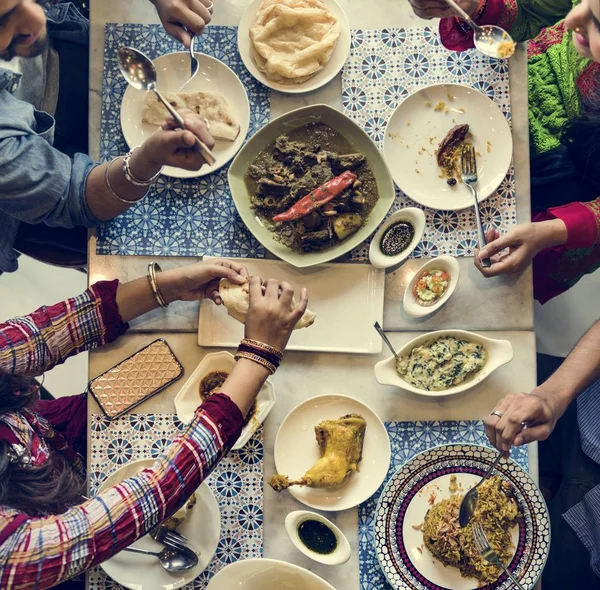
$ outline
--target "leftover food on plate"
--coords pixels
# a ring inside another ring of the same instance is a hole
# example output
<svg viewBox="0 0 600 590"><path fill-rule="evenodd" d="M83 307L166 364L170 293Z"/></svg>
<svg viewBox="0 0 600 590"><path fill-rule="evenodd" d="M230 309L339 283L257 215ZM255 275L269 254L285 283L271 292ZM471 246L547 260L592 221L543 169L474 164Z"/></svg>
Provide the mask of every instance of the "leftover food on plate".
<svg viewBox="0 0 600 590"><path fill-rule="evenodd" d="M216 139L234 141L240 133L240 125L227 100L222 94L214 92L195 92L191 93L164 93L165 99L178 111L185 109L189 110L205 118L209 123L211 135ZM146 92L142 122L153 125L162 125L170 116L167 110L153 92Z"/></svg>
<svg viewBox="0 0 600 590"><path fill-rule="evenodd" d="M359 470L359 464L362 458L362 454L365 432L367 424L364 418L358 414L349 414L335 420L322 420L315 428L315 433L321 457L299 480L291 481L284 475L275 475L269 480L269 484L275 491L279 492L293 485L307 486L313 488L334 489L342 486L347 483L352 473Z"/></svg>
<svg viewBox="0 0 600 590"><path fill-rule="evenodd" d="M443 270L437 269L425 270L420 276L416 282L413 289L413 294L417 303L423 306L431 306L438 302L446 293L450 283L451 277L449 273Z"/></svg>
<svg viewBox="0 0 600 590"><path fill-rule="evenodd" d="M390 226L383 234L381 239L380 248L383 254L391 257L396 256L403 252L410 244L414 238L415 232L413 225L407 221L398 221Z"/></svg>
<svg viewBox="0 0 600 590"><path fill-rule="evenodd" d="M245 323L249 308L249 282L239 285L235 284L227 279L224 278L220 280L219 287L220 296L230 316L245 325ZM300 329L311 326L314 322L316 318L316 314L308 309L306 309L303 315L297 323L294 329ZM298 305L294 297L291 305L293 309Z"/></svg>
<svg viewBox="0 0 600 590"><path fill-rule="evenodd" d="M270 81L283 84L300 84L305 82L323 69L331 58L341 31L340 26L336 18L321 0L264 0L257 13L254 22L250 28L250 54L255 65Z"/></svg>
<svg viewBox="0 0 600 590"><path fill-rule="evenodd" d="M492 547L498 554L502 563L509 564L515 550L511 537L511 531L522 519L522 514L514 497L512 485L498 476L493 476L479 486L477 506L470 522L466 527L461 529L458 519L460 504L465 494L456 494L432 506L426 513L422 528L423 538L426 546L431 552L444 566L455 567L459 569L463 577L476 579L483 584L493 583L503 571L485 561L477 549L473 539L473 524L480 523Z"/></svg>
<svg viewBox="0 0 600 590"><path fill-rule="evenodd" d="M422 344L413 348L409 355L401 357L396 364L396 370L400 377L410 384L418 388L429 391L442 391L458 385L474 377L484 366L487 360L487 352L484 346L479 343L447 336L443 336L431 342Z"/></svg>
<svg viewBox="0 0 600 590"><path fill-rule="evenodd" d="M342 242L362 228L378 200L377 181L363 154L355 152L354 148L341 134L324 123L310 123L280 136L256 157L246 172L245 179L252 207L265 227L272 232L277 241L298 252L322 251Z"/></svg>
<svg viewBox="0 0 600 590"><path fill-rule="evenodd" d="M181 508L170 517L165 520L160 524L170 530L174 530L184 522L187 518L191 509L193 508L197 500L195 492Z"/></svg>
<svg viewBox="0 0 600 590"><path fill-rule="evenodd" d="M447 134L438 147L435 153L438 166L441 170L442 178L445 178L450 186L454 186L460 175L460 160L464 146L471 143L470 129L468 124L461 124L453 127Z"/></svg>
<svg viewBox="0 0 600 590"><path fill-rule="evenodd" d="M201 381L199 387L199 395L203 402L207 400L213 394L218 393L223 384L230 374L225 371L212 371L205 376ZM244 427L250 422L257 412L257 405L255 400L250 410L244 419L242 428Z"/></svg>
<svg viewBox="0 0 600 590"><path fill-rule="evenodd" d="M319 520L309 518L303 521L298 525L297 530L298 536L302 543L310 550L321 555L328 555L334 552L338 545L338 540L334 531L326 524Z"/></svg>

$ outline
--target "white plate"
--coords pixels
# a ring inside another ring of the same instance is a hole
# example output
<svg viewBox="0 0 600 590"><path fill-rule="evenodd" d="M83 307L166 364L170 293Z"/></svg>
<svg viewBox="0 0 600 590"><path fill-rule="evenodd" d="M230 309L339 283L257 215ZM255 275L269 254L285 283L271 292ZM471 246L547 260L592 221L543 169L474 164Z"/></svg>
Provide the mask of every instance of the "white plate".
<svg viewBox="0 0 600 590"><path fill-rule="evenodd" d="M325 511L339 511L352 508L365 501L375 493L387 475L391 456L389 436L382 422L375 412L365 404L353 398L337 394L328 394L311 398L300 404L290 412L281 424L277 434L274 449L274 457L277 473L288 476L292 479L298 479L321 457L315 437L314 427L322 420L339 418L350 413L360 414L367 421L360 471L353 473L345 485L335 490L314 489L306 487L293 486L283 493L290 493L299 501L310 507Z"/></svg>
<svg viewBox="0 0 600 590"><path fill-rule="evenodd" d="M313 91L323 86L332 80L341 70L347 59L350 49L350 28L348 19L344 11L336 0L323 0L324 4L338 20L340 27L340 34L336 46L328 63L320 72L301 84L283 84L271 81L256 66L251 57L251 48L250 29L254 22L257 13L263 0L253 0L247 8L240 22L238 30L238 47L242 61L252 76L264 85L279 92L291 94L303 93Z"/></svg>
<svg viewBox="0 0 600 590"><path fill-rule="evenodd" d="M431 397L442 397L457 394L469 390L483 381L501 366L513 360L513 349L511 343L506 340L497 340L488 338L476 333L462 330L449 329L429 332L413 339L396 353L400 356L408 356L414 348L433 341L444 336L470 340L484 345L488 354L487 362L480 371L469 380L461 384L442 391L429 391L418 388L410 384L400 377L396 370L396 363L394 355L376 364L374 370L377 381L383 385L390 385L421 395Z"/></svg>
<svg viewBox="0 0 600 590"><path fill-rule="evenodd" d="M201 401L199 393L199 385L203 378L210 373L216 371L231 373L236 363L234 356L227 352L223 351L206 355L176 396L174 402L178 418L185 424L189 423ZM274 387L268 379L260 390L256 400L257 410L255 415L242 430L240 437L231 449L238 450L244 446L264 421L275 404L275 396Z"/></svg>
<svg viewBox="0 0 600 590"><path fill-rule="evenodd" d="M208 566L216 551L220 537L221 525L219 506L212 492L206 483L202 483L196 492L197 503L190 511L186 520L176 529L187 537L189 544L199 554L199 564L189 571L176 574L165 571L157 558L123 551L101 564L105 573L118 583L131 590L138 590L147 588L167 590L174 590L180 588L193 581ZM132 462L122 467L105 480L98 492L102 492L128 478L136 476L143 470L152 467L156 459L144 459ZM147 535L136 541L132 546L151 551L159 552L165 547Z"/></svg>
<svg viewBox="0 0 600 590"><path fill-rule="evenodd" d="M196 53L200 66L195 77L185 89L185 92L212 91L221 93L228 101L240 125L240 133L234 142L217 140L213 152L217 161L211 166L205 165L198 171L190 171L166 166L163 170L164 175L177 178L195 178L205 176L219 169L230 161L242 146L248 133L250 118L250 109L247 95L242 83L233 71L222 62L208 55ZM146 91L134 90L130 85L125 92L121 106L121 126L126 141L130 149L140 145L157 130L157 126L142 123L142 116ZM186 51L164 55L153 61L157 72L157 88L163 92L178 92L189 77L190 69L190 56Z"/></svg>
<svg viewBox="0 0 600 590"><path fill-rule="evenodd" d="M384 155L396 183L400 189L415 201L425 206L440 210L459 210L474 206L471 191L459 181L453 188L440 175L435 156L435 150L451 128L458 124L469 124L476 150L479 179L478 187L480 201L492 195L500 185L508 172L512 158L513 144L510 127L500 108L489 98L471 87L455 84L440 84L421 89L405 99L397 108L388 122L384 142ZM432 107L441 100L445 102L450 112L435 112ZM426 106L426 102L431 102L431 107ZM491 142L489 151L487 142Z"/></svg>
<svg viewBox="0 0 600 590"><path fill-rule="evenodd" d="M292 564L272 559L257 558L238 561L227 566L213 577L206 590L333 590L337 590L324 580L307 570Z"/></svg>
<svg viewBox="0 0 600 590"><path fill-rule="evenodd" d="M448 256L441 256L427 262L416 271L405 290L403 298L403 307L407 314L413 317L424 317L433 313L446 304L454 292L459 281L460 273L460 268L455 258ZM436 303L430 306L424 306L417 303L415 296L413 292L416 283L423 273L432 270L439 270L446 271L450 276L450 281L446 291Z"/></svg>
<svg viewBox="0 0 600 590"><path fill-rule="evenodd" d="M415 207L409 207L393 213L381 226L373 238L370 245L369 254L370 263L376 268L381 268L385 269L393 267L405 261L421 240L426 226L426 219L423 211ZM388 228L400 221L406 221L412 224L414 229L414 236L410 244L399 254L395 256L386 256L381 250L381 239Z"/></svg>
<svg viewBox="0 0 600 590"><path fill-rule="evenodd" d="M382 322L385 278L384 272L363 264L324 264L304 269L296 268L283 262L257 259L235 259L246 266L250 274L289 282L298 294L302 287L308 288L309 308L317 314L315 322L311 327L293 331L287 350L373 354L381 352L382 342L373 327L375 321ZM199 330L199 341L200 346L237 348L244 332L243 325L229 316L224 306L215 306L211 301L205 300L200 303Z"/></svg>
<svg viewBox="0 0 600 590"><path fill-rule="evenodd" d="M436 503L449 497L450 476L456 475L457 481L466 491L482 477L497 456L497 450L470 444L455 444L432 448L412 458L389 479L379 500L373 525L375 548L381 569L394 590L425 590L442 588L452 590L471 590L477 586L476 579L462 578L458 569L443 566L424 545L422 532L412 527L421 524L430 506L428 500L433 491L436 496ZM523 522L512 530L512 538L516 551L509 568L527 590L534 587L544 568L550 545L550 519L543 496L529 475L513 460L500 462L496 473L512 484L516 500L523 514ZM514 590L514 585L503 573L496 582L485 586L487 590Z"/></svg>

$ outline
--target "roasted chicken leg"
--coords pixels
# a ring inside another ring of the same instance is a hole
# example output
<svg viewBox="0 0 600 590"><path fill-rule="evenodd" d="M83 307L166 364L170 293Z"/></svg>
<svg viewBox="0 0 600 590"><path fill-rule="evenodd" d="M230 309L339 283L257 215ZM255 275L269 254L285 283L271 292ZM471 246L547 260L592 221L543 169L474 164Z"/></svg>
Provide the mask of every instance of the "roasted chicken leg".
<svg viewBox="0 0 600 590"><path fill-rule="evenodd" d="M285 475L274 475L268 482L275 491L279 492L293 485L307 486L313 488L333 489L345 485L353 472L359 470L359 464L362 458L362 451L366 426L366 422L363 417L357 414L348 414L336 420L325 420L319 423L315 428L316 439L320 449L321 457L299 480L291 481Z"/></svg>

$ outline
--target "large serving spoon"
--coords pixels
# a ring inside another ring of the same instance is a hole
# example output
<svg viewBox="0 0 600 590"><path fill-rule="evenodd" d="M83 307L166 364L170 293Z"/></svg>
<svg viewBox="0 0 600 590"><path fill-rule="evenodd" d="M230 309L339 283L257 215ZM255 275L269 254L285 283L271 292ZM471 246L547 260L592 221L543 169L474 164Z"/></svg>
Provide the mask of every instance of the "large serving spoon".
<svg viewBox="0 0 600 590"><path fill-rule="evenodd" d="M446 0L447 3L467 22L474 32L474 42L477 49L482 53L490 57L498 59L506 59L512 56L514 53L516 45L509 34L503 29L495 25L487 25L481 26L476 24L470 16L453 0ZM512 43L512 51L508 52L501 56L499 50L500 44L505 44L504 47L509 48Z"/></svg>
<svg viewBox="0 0 600 590"><path fill-rule="evenodd" d="M182 117L164 97L158 90L156 85L157 75L154 65L146 55L136 49L128 47L121 47L118 51L118 60L120 71L128 83L135 89L147 91L153 91L171 115L181 129L185 129L185 123ZM216 158L210 150L200 139L196 137L196 144L201 154L209 165L215 164Z"/></svg>
<svg viewBox="0 0 600 590"><path fill-rule="evenodd" d="M401 360L400 359L392 344L389 340L383 329L377 320L374 325L376 330L381 337L384 342L388 347L397 361Z"/></svg>
<svg viewBox="0 0 600 590"><path fill-rule="evenodd" d="M166 547L159 553L146 550L134 547L128 547L123 550L125 551L153 556L158 558L163 568L167 571L175 573L186 571L193 568L197 565L199 560L197 555L190 548L183 548L175 549L170 547Z"/></svg>

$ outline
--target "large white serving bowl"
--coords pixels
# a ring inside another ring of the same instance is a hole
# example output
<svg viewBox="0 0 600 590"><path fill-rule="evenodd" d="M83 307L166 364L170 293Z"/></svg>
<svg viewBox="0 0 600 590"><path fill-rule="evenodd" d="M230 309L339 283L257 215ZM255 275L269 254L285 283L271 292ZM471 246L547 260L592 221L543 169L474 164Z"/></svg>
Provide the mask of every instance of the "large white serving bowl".
<svg viewBox="0 0 600 590"><path fill-rule="evenodd" d="M513 145L511 130L506 118L496 103L480 92L470 87L458 84L437 84L421 89L405 99L393 113L386 128L384 144L384 155L398 187L413 200L427 207L440 210L459 210L474 206L472 192L459 180L453 188L441 177L434 151L452 127L458 124L469 124L477 154L479 201L483 201L495 192L505 178L511 164ZM434 111L433 106L444 101L449 113Z"/></svg>
<svg viewBox="0 0 600 590"><path fill-rule="evenodd" d="M441 391L429 391L417 388L404 380L396 371L396 359L392 356L376 364L374 370L377 381L383 385L390 385L421 395L431 397L439 397L452 395L464 392L474 387L486 379L497 369L513 359L513 348L510 341L491 339L476 333L462 330L449 329L435 331L419 336L408 343L396 352L400 357L408 356L415 347L432 342L443 336L469 340L484 345L488 353L488 358L484 367L469 380L449 389Z"/></svg>
<svg viewBox="0 0 600 590"><path fill-rule="evenodd" d="M234 356L227 351L207 354L178 393L174 401L178 418L184 423L189 423L192 419L196 410L202 401L199 392L200 383L209 373L217 371L231 373L236 363ZM268 379L262 386L256 399L256 412L242 431L240 437L231 449L238 450L244 446L264 421L275 404L275 392L272 384Z"/></svg>
<svg viewBox="0 0 600 590"><path fill-rule="evenodd" d="M221 523L219 506L215 497L205 481L196 491L196 503L190 510L186 520L176 529L185 536L193 550L198 553L199 561L197 566L185 572L171 573L165 571L156 557L122 551L100 565L107 574L118 583L131 590L150 588L158 590L175 590L189 584L204 571L212 559L216 551L220 537ZM136 476L145 469L151 468L156 460L151 458L131 462L125 465L108 477L99 489L100 493L128 478ZM165 547L147 535L136 541L132 546L154 552L159 552Z"/></svg>
<svg viewBox="0 0 600 590"><path fill-rule="evenodd" d="M251 46L250 31L263 0L253 0L248 6L242 17L238 29L238 47L240 55L244 64L253 77L266 86L281 93L296 94L314 91L328 83L340 72L348 57L350 50L351 35L348 18L341 6L336 0L323 0L326 7L337 19L340 25L340 35L330 59L322 70L301 84L284 84L272 81L262 72L258 69L251 56Z"/></svg>
<svg viewBox="0 0 600 590"><path fill-rule="evenodd" d="M295 407L286 417L281 424L276 437L274 448L274 457L277 473L288 476L292 480L300 478L320 457L320 451L315 436L314 427L323 420L334 420L351 413L360 414L367 423L364 440L362 459L359 465L359 471L352 473L347 483L336 489L321 489L296 486L290 487L287 491L299 501L312 508L325 511L339 511L352 508L365 501L375 493L387 475L391 457L391 452L389 436L382 421L372 409L362 402L352 397L336 394L326 394L309 399Z"/></svg>
<svg viewBox="0 0 600 590"><path fill-rule="evenodd" d="M258 558L242 560L228 566L216 574L209 583L207 590L333 590L337 590L327 582L304 568L278 560Z"/></svg>
<svg viewBox="0 0 600 590"><path fill-rule="evenodd" d="M195 178L205 176L214 172L229 162L242 146L248 133L250 118L250 108L247 94L243 84L234 72L220 60L202 53L195 53L200 65L199 70L194 78L185 88L185 92L195 92L204 91L221 93L227 99L240 125L240 133L234 141L216 140L213 150L216 160L212 166L205 165L198 171L190 171L172 167L164 167L163 174L174 178ZM140 145L157 130L157 126L142 123L142 116L146 92L129 86L125 92L121 106L121 125L124 137L130 149ZM162 56L153 61L157 74L157 88L163 92L177 92L190 76L190 57L188 52L177 52Z"/></svg>
<svg viewBox="0 0 600 590"><path fill-rule="evenodd" d="M334 108L322 104L304 107L290 112L272 121L256 133L243 147L233 161L228 172L228 179L233 199L239 214L245 224L259 242L267 249L279 258L297 267L307 267L337 259L362 243L376 230L387 214L395 199L395 190L390 172L378 148L369 137L356 123ZM250 199L244 178L249 165L256 159L257 155L271 144L280 135L307 124L323 122L344 136L357 151L364 154L377 182L379 198L367 221L361 229L344 241L323 251L315 252L295 252L277 240L275 235L267 229L250 205Z"/></svg>

